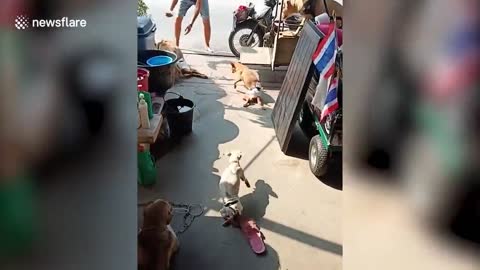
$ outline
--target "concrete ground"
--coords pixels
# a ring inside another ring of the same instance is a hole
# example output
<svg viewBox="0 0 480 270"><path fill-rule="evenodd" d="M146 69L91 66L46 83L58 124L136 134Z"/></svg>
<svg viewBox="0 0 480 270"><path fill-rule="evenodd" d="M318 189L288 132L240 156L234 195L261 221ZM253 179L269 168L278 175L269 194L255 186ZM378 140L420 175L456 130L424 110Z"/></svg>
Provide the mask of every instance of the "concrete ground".
<svg viewBox="0 0 480 270"><path fill-rule="evenodd" d="M159 177L156 185L152 189L139 188L139 201L144 202L152 199L163 198L177 203L200 204L204 207L204 215L196 219L188 230L179 236L181 248L174 260L173 268L177 270L188 269L259 269L266 270L289 269L318 269L327 270L342 269L342 192L327 185L311 174L307 160L287 156L282 153L275 135L271 119L272 108L279 92L283 72L262 72L261 76L270 102L266 111L254 106L246 109L242 107L241 95L234 90L229 64L232 59L208 56L186 55L187 62L195 68L208 75L211 79L205 80L193 78L179 82L170 90L181 94L196 103L193 133L169 149L157 162ZM221 227L222 221L219 212L221 205L218 194L218 183L222 172L227 165L227 159L223 154L236 149L243 151L244 155L241 163L252 187L241 186L240 194L245 214L256 219L266 238L267 253L263 256L254 255L240 231L233 227ZM183 220L181 215L174 215L173 228L178 229Z"/></svg>

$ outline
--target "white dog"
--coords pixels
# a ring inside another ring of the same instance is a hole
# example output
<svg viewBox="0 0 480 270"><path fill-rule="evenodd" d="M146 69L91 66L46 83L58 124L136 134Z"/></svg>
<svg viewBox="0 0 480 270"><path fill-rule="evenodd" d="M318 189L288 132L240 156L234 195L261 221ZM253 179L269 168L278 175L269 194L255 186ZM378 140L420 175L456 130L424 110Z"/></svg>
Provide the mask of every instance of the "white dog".
<svg viewBox="0 0 480 270"><path fill-rule="evenodd" d="M224 205L220 211L221 215L225 219L227 224L233 220L236 216L242 214L243 208L238 195L240 186L240 181L244 181L247 187L251 187L248 181L245 177L244 172L240 165L240 160L243 154L239 151L232 151L227 154L229 157L229 165L224 171L222 175L219 183L220 195L223 201Z"/></svg>

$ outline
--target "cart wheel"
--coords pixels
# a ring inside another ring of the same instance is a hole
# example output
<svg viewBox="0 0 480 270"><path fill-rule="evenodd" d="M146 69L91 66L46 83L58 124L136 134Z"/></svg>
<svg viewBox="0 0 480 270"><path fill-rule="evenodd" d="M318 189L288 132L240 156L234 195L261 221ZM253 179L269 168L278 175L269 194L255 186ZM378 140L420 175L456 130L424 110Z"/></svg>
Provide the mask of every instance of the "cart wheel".
<svg viewBox="0 0 480 270"><path fill-rule="evenodd" d="M313 136L310 142L309 153L309 162L310 168L312 172L315 176L320 177L326 174L328 166L327 157L328 159L328 151L322 142L319 135Z"/></svg>

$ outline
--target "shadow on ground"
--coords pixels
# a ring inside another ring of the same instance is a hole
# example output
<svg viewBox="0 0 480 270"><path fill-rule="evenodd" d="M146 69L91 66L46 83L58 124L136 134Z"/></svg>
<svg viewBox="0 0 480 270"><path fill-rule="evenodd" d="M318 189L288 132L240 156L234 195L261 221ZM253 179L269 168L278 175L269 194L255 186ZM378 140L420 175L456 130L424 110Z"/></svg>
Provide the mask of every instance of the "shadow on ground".
<svg viewBox="0 0 480 270"><path fill-rule="evenodd" d="M297 123L296 124L292 136L287 155L305 160L309 160L309 149L310 139L301 128ZM318 178L322 183L332 188L339 190L343 190L342 169L342 155L339 153L335 153L329 161L328 170L326 175Z"/></svg>
<svg viewBox="0 0 480 270"><path fill-rule="evenodd" d="M160 140L151 148L157 157L158 181L154 186L148 189L139 186L139 201L143 202L159 198L182 204L199 204L203 206L204 214L195 219L187 231L179 235L180 249L173 262L172 269L176 270L191 269L251 269L274 270L281 269L279 255L272 246L267 245L267 252L265 256L257 256L251 250L241 231L234 227L225 228L220 225L224 222L218 213L222 205L218 199L218 183L220 179L218 170L214 169L214 162L220 158L219 146L235 139L239 133L239 127L234 123L225 119L225 110L245 110L252 113L253 122L267 128L273 128L271 117L271 108L264 110L257 108L234 108L225 105L218 100L226 96L226 91L211 80L205 80L203 84L191 83L186 80L175 85L171 90L195 102L193 133L179 140ZM280 223L264 218L271 198L279 197L267 183L268 179L260 179L255 184L254 190L241 198L245 214L257 220L260 227L314 247L339 255L342 253L342 246L317 237ZM255 160L276 138L272 137L266 144L243 168L248 168ZM183 215L176 214L172 223L176 231L183 225Z"/></svg>
<svg viewBox="0 0 480 270"><path fill-rule="evenodd" d="M221 65L228 65L228 69L230 67L230 63L238 61L236 58L232 58L229 60L212 61L208 61L208 67L214 70L217 70L217 66L220 64Z"/></svg>
<svg viewBox="0 0 480 270"><path fill-rule="evenodd" d="M222 218L218 216L213 216L207 211L212 210L218 213L222 206L218 201L218 183L220 179L217 170L213 169L214 163L221 155L218 150L220 145L235 139L239 133L238 126L224 118L225 106L218 100L225 96L227 92L210 80L205 80L205 84L198 84L190 83L186 80L175 85L170 91L176 92L193 101L196 105L194 116L193 133L179 140L172 140L164 139L157 142L151 149L157 158L158 180L156 184L150 188L139 187L139 201L143 202L159 198L182 204L202 204L204 211L204 215L196 218L188 229L179 236L181 247L173 262L172 269L180 270L185 269L256 269L275 270L279 269L279 260L277 252L272 247L267 245L267 254L263 256L256 256L251 250L241 231L235 228L225 228L221 226ZM183 214L175 213L172 225L176 231L183 227Z"/></svg>
<svg viewBox="0 0 480 270"><path fill-rule="evenodd" d="M223 219L219 217L201 217L198 221L186 234L181 236L180 241L180 249L173 262L172 270L203 269L207 269L212 270L217 269L221 270L228 269L250 269L277 270L281 269L279 256L275 249L266 243L266 253L262 255L257 255L253 253L246 239L243 234L239 229L232 227L225 228L221 226Z"/></svg>
<svg viewBox="0 0 480 270"><path fill-rule="evenodd" d="M225 109L227 110L236 111L246 111L250 113L252 117L248 118L248 120L263 127L269 128L273 128L273 124L271 119L272 109L273 105L269 107L265 107L265 109L261 109L259 105L255 104L250 106L246 108L242 107L235 107L233 106L225 105Z"/></svg>
<svg viewBox="0 0 480 270"><path fill-rule="evenodd" d="M241 201L244 207L244 214L256 220L259 226L268 230L275 232L284 236L309 245L337 255L342 255L343 251L343 247L336 243L316 237L316 236L300 231L296 229L265 218L264 219L270 201L270 197L277 199L279 198L278 194L274 192L271 186L260 178L256 183L253 192L250 193L241 197Z"/></svg>
<svg viewBox="0 0 480 270"><path fill-rule="evenodd" d="M300 126L296 122L293 132L292 132L290 144L286 154L290 156L305 160L308 160L309 147L310 139L303 131Z"/></svg>
<svg viewBox="0 0 480 270"><path fill-rule="evenodd" d="M270 202L270 196L278 200L278 195L273 191L271 186L264 180L260 179L255 182L255 186L252 192L241 197L240 199L244 208L244 215L253 218L257 223L261 224L261 221L266 214L266 210Z"/></svg>
<svg viewBox="0 0 480 270"><path fill-rule="evenodd" d="M342 160L342 156L340 153L335 153L330 161L329 168L326 175L323 177L319 178L320 181L326 185L335 189L339 190L343 190L343 181Z"/></svg>

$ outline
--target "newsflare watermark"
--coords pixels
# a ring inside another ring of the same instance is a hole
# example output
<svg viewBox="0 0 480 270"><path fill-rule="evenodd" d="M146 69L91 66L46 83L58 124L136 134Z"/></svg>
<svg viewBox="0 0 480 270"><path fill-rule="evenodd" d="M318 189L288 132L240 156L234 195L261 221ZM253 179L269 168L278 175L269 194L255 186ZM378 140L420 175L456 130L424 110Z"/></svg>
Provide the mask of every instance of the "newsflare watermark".
<svg viewBox="0 0 480 270"><path fill-rule="evenodd" d="M29 28L85 28L87 25L87 21L84 19L71 19L67 17L64 17L56 19L30 19L24 15L18 15L15 20L15 27L19 30L25 30Z"/></svg>

